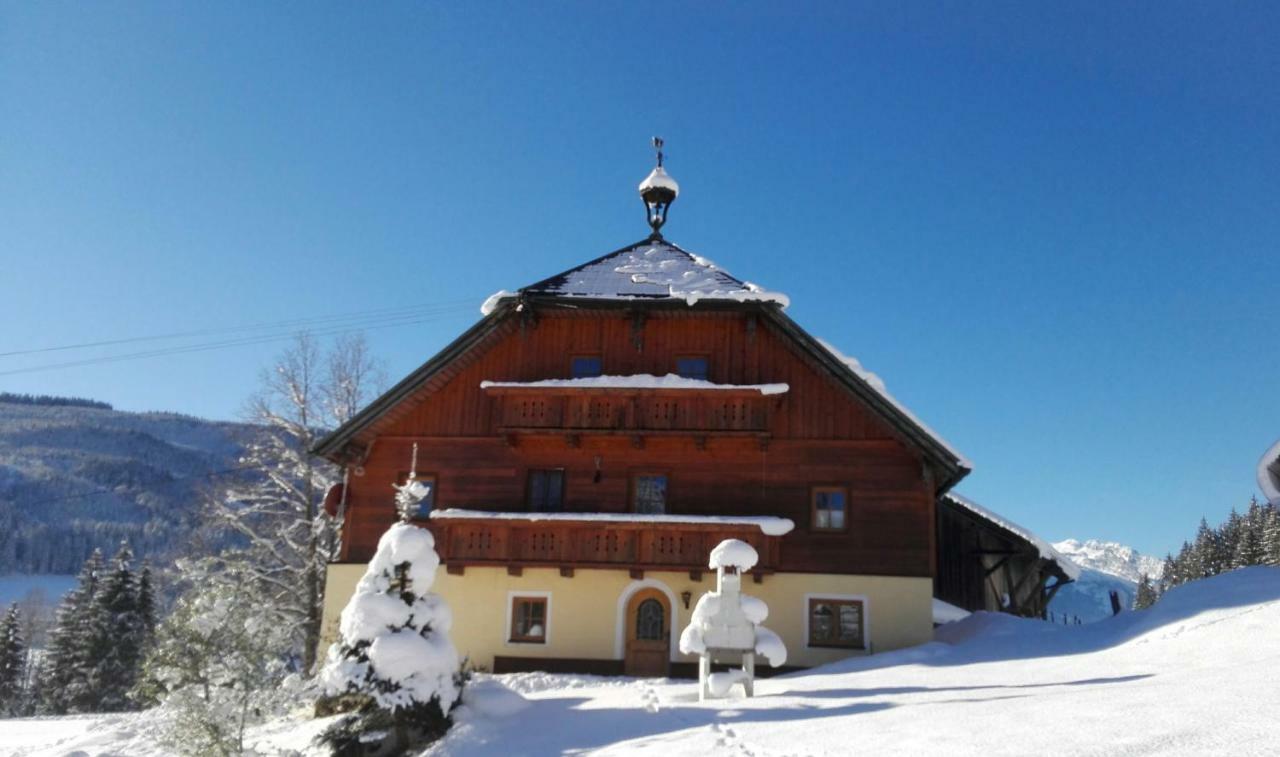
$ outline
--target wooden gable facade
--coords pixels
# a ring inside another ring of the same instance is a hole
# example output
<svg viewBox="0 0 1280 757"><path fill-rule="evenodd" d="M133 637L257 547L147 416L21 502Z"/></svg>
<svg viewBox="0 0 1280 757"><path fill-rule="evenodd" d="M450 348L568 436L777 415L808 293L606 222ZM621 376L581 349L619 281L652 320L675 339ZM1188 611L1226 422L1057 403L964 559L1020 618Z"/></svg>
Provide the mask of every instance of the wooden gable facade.
<svg viewBox="0 0 1280 757"><path fill-rule="evenodd" d="M530 494L545 471L555 471L558 493L555 510L584 514L637 512L637 480L658 476L664 484L664 512L673 516L780 516L794 521L795 529L780 538L725 524L604 525L430 519L446 568L459 571L469 565L618 567L639 570L661 566L697 569L712 545L726 534L752 539L762 554L759 571L930 577L936 572L936 498L968 471L962 461L769 302L683 301L669 298L595 299L524 294L505 303L318 447L319 452L347 466L342 560L367 562L384 530L396 519L391 483L403 479L416 443L419 473L434 483L433 508L510 513L527 512L544 504ZM575 357L597 360L601 373L612 376L675 374L683 358L704 367L714 389L545 386L482 386L482 382L526 382L571 378ZM817 511L835 499L844 507L838 519ZM787 384L783 393L764 394L752 385Z"/></svg>

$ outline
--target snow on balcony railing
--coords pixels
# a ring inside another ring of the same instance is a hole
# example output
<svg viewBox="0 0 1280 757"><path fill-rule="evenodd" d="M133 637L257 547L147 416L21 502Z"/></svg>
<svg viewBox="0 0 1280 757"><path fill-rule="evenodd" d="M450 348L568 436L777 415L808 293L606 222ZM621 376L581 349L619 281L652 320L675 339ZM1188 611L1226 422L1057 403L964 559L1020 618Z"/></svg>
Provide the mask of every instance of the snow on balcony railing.
<svg viewBox="0 0 1280 757"><path fill-rule="evenodd" d="M698 379L687 378L672 374L661 376L649 374L611 375L565 379L548 379L526 382L494 381L483 381L479 384L482 389L499 388L558 388L581 389L611 389L725 391L754 391L764 395L775 395L789 392L789 385L785 383L747 384L724 384Z"/></svg>
<svg viewBox="0 0 1280 757"><path fill-rule="evenodd" d="M717 526L754 526L767 536L783 536L794 529L794 522L787 518L771 516L706 516L663 514L609 513L568 513L498 512L451 508L431 512L431 519L482 519L513 521L540 522L636 523Z"/></svg>

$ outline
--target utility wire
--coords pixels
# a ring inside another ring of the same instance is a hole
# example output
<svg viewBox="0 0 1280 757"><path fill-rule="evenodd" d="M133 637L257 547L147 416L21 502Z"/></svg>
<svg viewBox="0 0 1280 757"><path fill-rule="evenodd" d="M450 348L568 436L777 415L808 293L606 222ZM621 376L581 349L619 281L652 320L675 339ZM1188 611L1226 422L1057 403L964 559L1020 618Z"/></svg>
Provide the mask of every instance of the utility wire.
<svg viewBox="0 0 1280 757"><path fill-rule="evenodd" d="M0 371L0 376L6 376L73 367L78 367L236 347L268 343L294 338L300 329L291 329L287 331L239 337L225 340L162 348L137 352L103 356ZM389 317L385 316L345 322L318 329L306 329L307 333L316 336L323 336L419 324L433 321L468 310L473 306L466 304L415 313L409 313Z"/></svg>
<svg viewBox="0 0 1280 757"><path fill-rule="evenodd" d="M310 325L380 315L393 315L425 309L458 307L471 303L473 299L467 299L370 310L261 323L142 336L129 337L37 348L0 352L0 358L34 354L149 341L153 341L271 329L287 327L295 329L304 328Z"/></svg>

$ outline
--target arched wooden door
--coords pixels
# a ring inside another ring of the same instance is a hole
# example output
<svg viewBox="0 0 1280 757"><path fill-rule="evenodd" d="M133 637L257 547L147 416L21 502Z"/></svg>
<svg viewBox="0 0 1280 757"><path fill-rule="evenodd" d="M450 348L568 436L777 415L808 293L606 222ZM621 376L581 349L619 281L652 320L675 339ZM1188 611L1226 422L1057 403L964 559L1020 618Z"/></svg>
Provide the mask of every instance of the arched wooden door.
<svg viewBox="0 0 1280 757"><path fill-rule="evenodd" d="M671 616L671 607L664 593L656 589L649 588L638 591L629 599L624 620L626 624L625 675L647 677L663 677L669 674Z"/></svg>

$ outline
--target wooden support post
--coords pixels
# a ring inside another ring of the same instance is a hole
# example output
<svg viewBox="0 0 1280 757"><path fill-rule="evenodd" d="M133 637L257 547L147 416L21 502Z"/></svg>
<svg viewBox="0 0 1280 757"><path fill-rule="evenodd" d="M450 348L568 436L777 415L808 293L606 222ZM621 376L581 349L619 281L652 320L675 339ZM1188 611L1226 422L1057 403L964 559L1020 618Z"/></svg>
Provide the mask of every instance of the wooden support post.
<svg viewBox="0 0 1280 757"><path fill-rule="evenodd" d="M630 571L630 577L635 580L643 580L645 573L644 569L632 568Z"/></svg>
<svg viewBox="0 0 1280 757"><path fill-rule="evenodd" d="M456 564L447 564L446 567L447 574L452 575L465 575L465 566Z"/></svg>
<svg viewBox="0 0 1280 757"><path fill-rule="evenodd" d="M522 566L515 565L507 566L507 571L508 575L513 576L522 576L523 570Z"/></svg>
<svg viewBox="0 0 1280 757"><path fill-rule="evenodd" d="M703 572L699 569L691 569L688 573L690 580L697 582L701 582Z"/></svg>
<svg viewBox="0 0 1280 757"><path fill-rule="evenodd" d="M559 572L561 577L571 578L574 577L575 571L573 567L566 567L560 567Z"/></svg>

